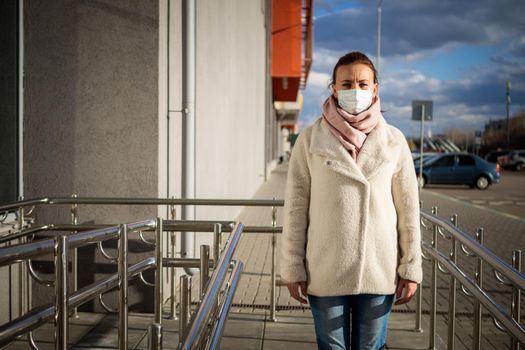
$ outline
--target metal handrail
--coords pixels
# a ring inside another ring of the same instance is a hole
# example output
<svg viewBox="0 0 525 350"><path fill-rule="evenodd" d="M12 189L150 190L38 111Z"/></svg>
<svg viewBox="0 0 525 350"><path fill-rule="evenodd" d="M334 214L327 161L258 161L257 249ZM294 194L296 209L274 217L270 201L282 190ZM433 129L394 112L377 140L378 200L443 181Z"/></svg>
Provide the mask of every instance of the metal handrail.
<svg viewBox="0 0 525 350"><path fill-rule="evenodd" d="M491 313L517 340L525 344L525 329L519 323L512 319L512 317L481 288L455 264L451 262L449 258L426 242L422 242L422 246L426 252L435 259L442 263L451 274Z"/></svg>
<svg viewBox="0 0 525 350"><path fill-rule="evenodd" d="M448 335L447 348L454 349L455 331L457 283L460 283L460 290L467 295L474 298L474 312L473 349L481 349L481 329L482 307L486 308L490 313L497 328L511 335L512 350L519 349L518 341L525 345L525 330L520 323L520 295L524 288L525 276L521 271L521 251L513 250L512 266L483 245L483 228L476 229L476 239L471 238L467 233L457 227L458 215L453 215L450 222L437 217L437 207L433 207L431 213L421 210L421 218L432 224L432 232L431 243L422 240L422 252L432 259L432 278L430 282L431 299L430 318L430 348L435 348L437 298L437 272L445 270L450 277L448 301ZM485 262L489 264L499 282L503 281L512 286L512 294L511 311L507 312L500 304L483 289L483 266ZM460 268L457 262L457 251L458 243L462 252L467 251L467 258L476 258L476 268L474 276L470 276ZM450 250L442 253L438 248L438 237L446 239ZM421 316L421 312L418 308L416 318L416 325Z"/></svg>
<svg viewBox="0 0 525 350"><path fill-rule="evenodd" d="M38 307L33 309L24 315L0 326L0 346L6 345L16 337L35 329L53 319L55 312L55 304L49 304L44 306ZM118 272L115 274L87 286L71 294L68 298L68 308L72 308L77 307L97 297L99 294L104 293L118 286L119 278ZM152 257L143 260L129 267L128 272L128 279L136 275L151 268L155 267L155 259Z"/></svg>
<svg viewBox="0 0 525 350"><path fill-rule="evenodd" d="M422 209L420 214L428 220L444 229L462 244L472 251L470 252L481 258L503 274L507 278L522 290L525 290L525 274L517 271L513 267L500 257L490 250L480 244L466 233L449 222L437 217Z"/></svg>
<svg viewBox="0 0 525 350"><path fill-rule="evenodd" d="M117 260L120 272L126 268L127 252L126 243L120 230L138 231L157 231L157 243L164 232L207 231L215 233L214 242L220 243L220 232L230 232L234 229L232 221L211 221L203 222L176 220L161 220L161 226L160 233L153 220L149 221L149 225L138 226L134 224L122 225L78 225L78 204L117 205L168 205L172 207L178 204L182 205L271 206L275 215L275 206L284 205L284 201L266 200L165 199L151 198L81 198L74 196L70 198L43 198L21 201L7 205L0 206L0 213L14 211L22 218L27 211L23 209L29 206L31 211L38 205L72 204L71 213L72 224L51 224L28 228L20 226L18 231L0 238L5 243L12 243L7 247L0 250L0 266L24 260L40 255L52 253L55 249L56 256L56 242L63 241L62 247L66 246L74 252L73 258L76 262L76 248L86 244L95 243L119 237L119 256ZM58 296L56 302L60 303L61 307L54 310L55 319L61 319L63 324L69 307L63 296L67 291L64 286L68 283L62 282L55 291ZM127 340L126 330L122 330L127 323L127 305L122 305L119 312L119 347L125 349ZM173 259L166 258L166 267L196 265L193 259ZM220 270L217 260L219 253L219 246L215 244L213 254L215 259L211 259L203 266L201 261L198 266L202 269L207 266L214 267L216 272ZM274 234L283 231L274 224L272 228L261 226L249 227L248 231ZM35 242L26 242L23 238L43 232L63 231ZM67 338L67 330L63 327L55 330L57 343L63 347ZM156 244L156 253L157 269L162 271L163 265L162 251L157 251L160 245ZM162 300L162 291L157 286L162 284L158 278L163 273L156 273L156 298ZM55 257L55 265L60 264L62 271L55 270L55 274L59 273L66 278L62 260ZM127 282L119 282L120 287L119 294L126 294ZM60 238L64 231L70 231L66 239ZM157 309L154 316L157 322L161 313ZM20 244L12 244L14 239L21 239ZM232 288L230 279L227 290L231 292ZM232 246L233 241L228 241L227 246ZM73 272L74 283L77 277ZM165 223L165 229L161 228ZM74 314L77 309L73 308Z"/></svg>
<svg viewBox="0 0 525 350"><path fill-rule="evenodd" d="M22 201L0 206L0 216L2 212L17 211L23 215L23 208L38 205L60 205L69 204L73 205L82 204L90 205L94 204L103 205L168 205L172 206L176 205L253 206L273 206L272 227L258 226L245 226L243 232L252 232L276 234L282 232L282 227L275 227L275 207L285 205L283 200L201 199L131 198L100 198L58 197L54 198L46 197ZM505 282L510 282L520 290L525 289L525 275L511 266L505 261L454 225L449 222L429 213L421 209L421 218L427 220L427 228L433 228L436 240L438 236L446 238L447 242L460 245L460 249L480 262L486 262L503 277ZM195 221L186 221L187 226L181 227L181 221L171 220L164 220L164 231L212 231L213 222L208 222L209 227L205 229L194 227ZM67 231L82 231L86 229L107 229L111 226L103 225L44 225L39 227L44 231L57 231L61 229ZM37 227L16 232L0 238L0 243L7 242L17 238L21 238L38 232ZM443 267L450 272L451 281L456 279L462 283L460 279L449 269L449 265L428 252L424 245L423 251L433 259L436 271ZM166 267L179 265L188 266L198 266L198 261L179 261L167 258L163 260ZM231 221L227 221L223 223L222 231L227 232L231 230ZM489 308L475 295L474 302ZM455 293L455 289L450 288L450 293ZM274 273L274 266L272 261L272 276ZM71 240L78 235L76 234L70 236ZM272 236L272 250L274 240L275 236ZM276 287L272 278L272 288ZM273 316L275 306L271 306ZM179 224L178 229L171 225ZM143 231L152 231L151 227ZM209 266L215 266L211 260ZM482 291L481 282L477 282ZM501 325L505 325L504 321L500 320ZM473 293L466 285L466 289ZM431 249L437 250L437 246ZM453 264L451 259L448 263ZM453 307L448 311L456 309ZM446 256L441 254L442 258Z"/></svg>
<svg viewBox="0 0 525 350"><path fill-rule="evenodd" d="M11 211L30 206L41 205L70 205L75 204L98 205L193 205L216 206L284 206L284 200L243 199L197 199L169 198L138 198L96 197L45 197L27 200L23 200L8 204L0 205L0 212Z"/></svg>
<svg viewBox="0 0 525 350"><path fill-rule="evenodd" d="M219 344L222 337L223 332L225 325L233 299L236 290L238 285L244 265L241 261L238 261L232 273L232 277L228 288L223 306L221 309L217 318L216 324L210 336L210 340L209 349L215 349L219 348Z"/></svg>
<svg viewBox="0 0 525 350"><path fill-rule="evenodd" d="M118 224L81 224L77 225L67 224L44 224L25 229L0 237L0 244L28 236L44 232L55 232L74 231L78 232L95 230L107 228L116 227ZM164 220L165 230L180 232L192 232L196 231L203 232L213 232L215 224L220 224L222 232L232 232L234 221L193 220ZM269 226L245 226L243 233L282 233L282 226L273 227ZM141 231L151 233L154 229L149 227Z"/></svg>
<svg viewBox="0 0 525 350"><path fill-rule="evenodd" d="M2 248L0 248L0 266L14 263L25 259L29 259L41 255L52 253L54 249L54 239L44 239L39 241L14 245ZM89 231L83 232L73 235L69 239L69 248L77 248L88 244L110 239L118 236L119 226L112 226L112 227ZM155 220L147 220L127 225L130 231L135 230L154 227L155 223Z"/></svg>
<svg viewBox="0 0 525 350"><path fill-rule="evenodd" d="M201 303L195 313L190 327L183 336L180 349L194 349L201 341L205 333L208 321L216 304L220 289L223 283L231 261L241 235L244 225L238 222L233 231L232 237L228 246L221 256L207 287Z"/></svg>

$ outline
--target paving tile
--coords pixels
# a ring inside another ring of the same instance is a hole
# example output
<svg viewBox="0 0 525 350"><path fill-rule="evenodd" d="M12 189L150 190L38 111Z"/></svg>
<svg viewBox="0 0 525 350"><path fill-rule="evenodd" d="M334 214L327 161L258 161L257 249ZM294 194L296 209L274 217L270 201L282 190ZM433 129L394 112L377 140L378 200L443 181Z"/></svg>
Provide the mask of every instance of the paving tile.
<svg viewBox="0 0 525 350"><path fill-rule="evenodd" d="M243 338L250 339L261 339L263 335L264 331L265 321L265 316L263 315L243 314L245 315L234 315L230 314L230 316L227 321L224 328L223 337Z"/></svg>
<svg viewBox="0 0 525 350"><path fill-rule="evenodd" d="M280 339L281 340L270 340L264 339L263 349L270 350L284 349L287 350L316 350L318 349L316 341L292 341Z"/></svg>
<svg viewBox="0 0 525 350"><path fill-rule="evenodd" d="M281 340L303 342L315 342L315 331L312 323L299 322L292 317L289 317L284 320L280 320L275 323L267 321L264 335L265 341L270 340Z"/></svg>
<svg viewBox="0 0 525 350"><path fill-rule="evenodd" d="M90 348L94 347L117 348L118 346L118 328L110 328L103 326L98 325L90 332L75 345L78 347L85 347ZM140 342L144 337L146 333L145 329L141 330L133 329L128 329L128 343L130 346L134 346Z"/></svg>
<svg viewBox="0 0 525 350"><path fill-rule="evenodd" d="M256 339L241 337L228 337L226 336L221 339L220 348L222 350L260 350L262 345L262 339Z"/></svg>

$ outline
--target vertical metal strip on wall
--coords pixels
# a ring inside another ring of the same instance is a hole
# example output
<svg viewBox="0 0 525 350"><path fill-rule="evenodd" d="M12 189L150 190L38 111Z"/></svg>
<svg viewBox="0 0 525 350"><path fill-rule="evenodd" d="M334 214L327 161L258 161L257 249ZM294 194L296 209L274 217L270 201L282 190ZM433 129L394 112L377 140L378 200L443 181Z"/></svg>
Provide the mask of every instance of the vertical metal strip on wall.
<svg viewBox="0 0 525 350"><path fill-rule="evenodd" d="M18 35L18 197L24 197L24 188L23 175L24 171L23 162L23 139L24 93L24 18L23 14L24 10L24 0L19 0L18 4L19 8Z"/></svg>

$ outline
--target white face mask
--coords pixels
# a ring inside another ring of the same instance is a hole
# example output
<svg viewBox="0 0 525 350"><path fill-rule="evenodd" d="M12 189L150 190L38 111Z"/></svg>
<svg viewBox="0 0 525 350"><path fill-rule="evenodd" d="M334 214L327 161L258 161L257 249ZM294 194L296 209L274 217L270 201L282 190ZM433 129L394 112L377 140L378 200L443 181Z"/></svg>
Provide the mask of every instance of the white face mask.
<svg viewBox="0 0 525 350"><path fill-rule="evenodd" d="M346 111L352 114L356 114L360 113L370 107L372 103L373 94L373 90L350 89L348 90L338 90L337 92L339 105Z"/></svg>

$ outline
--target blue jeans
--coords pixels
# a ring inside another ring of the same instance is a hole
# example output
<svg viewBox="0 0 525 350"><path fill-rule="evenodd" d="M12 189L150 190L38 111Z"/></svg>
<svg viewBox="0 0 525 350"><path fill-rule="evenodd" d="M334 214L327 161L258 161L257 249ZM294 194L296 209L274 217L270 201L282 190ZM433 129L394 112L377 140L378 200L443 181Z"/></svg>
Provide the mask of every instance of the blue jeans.
<svg viewBox="0 0 525 350"><path fill-rule="evenodd" d="M362 294L354 295L321 297L308 295L309 302L313 315L318 346L319 350L350 349L356 350L369 349L374 350L381 349L385 346L386 340L388 318L392 307L394 295L383 295ZM350 315L351 317L351 333L350 330Z"/></svg>

